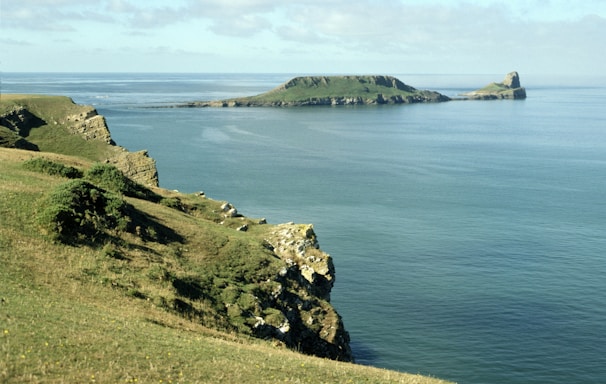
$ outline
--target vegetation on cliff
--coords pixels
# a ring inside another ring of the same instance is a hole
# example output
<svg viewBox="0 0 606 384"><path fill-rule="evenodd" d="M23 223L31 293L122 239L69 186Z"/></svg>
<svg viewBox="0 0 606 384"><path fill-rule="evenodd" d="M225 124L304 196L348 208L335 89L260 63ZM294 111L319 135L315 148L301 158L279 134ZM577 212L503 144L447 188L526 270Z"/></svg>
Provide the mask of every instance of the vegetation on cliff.
<svg viewBox="0 0 606 384"><path fill-rule="evenodd" d="M405 84L396 78L389 76L309 76L294 78L274 89L268 92L254 96L208 102L196 102L187 106L193 106L235 107L240 106L300 106L323 105L354 105L377 104L399 104L449 101L448 97L432 91L420 90Z"/></svg>
<svg viewBox="0 0 606 384"><path fill-rule="evenodd" d="M319 249L311 225L270 225L261 220L241 216L231 204L206 198L203 194L182 194L136 183L113 165L99 160L114 150L97 145L97 141L83 140L75 156L66 155L76 137L65 138L57 153L0 148L0 277L4 287L0 293L2 315L0 326L0 382L49 382L61 380L72 382L236 382L315 381L320 377L329 382L405 382L434 383L438 380L307 357L287 351L286 347L333 359L350 360L348 338L340 318L329 303L329 295L335 276L331 258ZM40 131L56 129L69 136L59 123L33 126L23 138L42 149L48 145L43 138L60 134ZM28 104L28 112L46 122L52 114L62 121L56 110L35 110ZM5 115L16 109L2 104ZM273 342L254 341L253 336ZM19 106L32 102L22 98Z"/></svg>

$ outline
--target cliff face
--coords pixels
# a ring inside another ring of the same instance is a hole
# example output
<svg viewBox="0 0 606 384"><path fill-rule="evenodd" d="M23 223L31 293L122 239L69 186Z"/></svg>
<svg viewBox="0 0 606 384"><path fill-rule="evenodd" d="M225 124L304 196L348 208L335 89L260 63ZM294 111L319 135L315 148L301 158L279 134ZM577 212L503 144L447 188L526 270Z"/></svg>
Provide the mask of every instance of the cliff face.
<svg viewBox="0 0 606 384"><path fill-rule="evenodd" d="M149 156L146 150L135 152L130 152L125 150L105 160L109 163L112 164L122 171L124 175L138 183L147 186L157 187L159 184L159 178L155 160Z"/></svg>
<svg viewBox="0 0 606 384"><path fill-rule="evenodd" d="M302 352L344 361L351 361L353 357L349 345L350 340L340 316L330 304L330 292L335 280L335 271L331 256L320 250L312 225L299 225L292 223L276 225L267 239L270 249L287 264L279 272L275 280L281 285L275 293L274 308L278 308L285 315L285 320L278 328L270 326L269 331L290 346L299 348ZM266 322L261 322L261 332L265 332Z"/></svg>
<svg viewBox="0 0 606 384"><path fill-rule="evenodd" d="M62 122L66 124L72 134L76 134L81 136L86 140L95 140L103 142L110 145L115 145L115 143L112 139L104 117L98 114L98 112L91 106L82 106L80 111L76 114L66 116Z"/></svg>

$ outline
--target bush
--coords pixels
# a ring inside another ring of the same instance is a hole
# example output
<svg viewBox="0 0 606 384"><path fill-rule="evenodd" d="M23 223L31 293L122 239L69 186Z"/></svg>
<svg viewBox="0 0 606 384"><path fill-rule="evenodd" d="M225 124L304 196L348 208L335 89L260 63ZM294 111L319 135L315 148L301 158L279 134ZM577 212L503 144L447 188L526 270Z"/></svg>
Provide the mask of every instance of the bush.
<svg viewBox="0 0 606 384"><path fill-rule="evenodd" d="M60 176L72 179L81 178L83 175L82 171L76 168L58 163L42 158L38 157L25 161L22 165L28 170L43 173L50 175L56 176Z"/></svg>
<svg viewBox="0 0 606 384"><path fill-rule="evenodd" d="M109 191L125 195L126 196L138 198L154 202L159 202L162 198L152 191L128 178L118 169L114 165L97 163L90 168L84 175L85 179Z"/></svg>
<svg viewBox="0 0 606 384"><path fill-rule="evenodd" d="M84 180L74 180L58 186L50 192L44 202L44 207L38 216L39 223L44 227L51 236L57 240L64 242L82 241L82 240L95 242L99 237L103 237L107 231L115 229L126 230L130 220L127 214L132 208L119 197L113 194L98 188Z"/></svg>

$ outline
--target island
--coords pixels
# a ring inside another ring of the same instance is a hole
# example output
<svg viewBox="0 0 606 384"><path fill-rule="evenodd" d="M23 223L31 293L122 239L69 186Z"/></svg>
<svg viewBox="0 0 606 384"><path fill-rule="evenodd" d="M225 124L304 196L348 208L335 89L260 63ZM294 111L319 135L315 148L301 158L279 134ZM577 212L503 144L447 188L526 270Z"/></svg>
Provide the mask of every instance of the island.
<svg viewBox="0 0 606 384"><path fill-rule="evenodd" d="M461 95L463 99L482 100L507 99L526 99L526 92L525 88L521 86L520 80L518 72L514 72L508 73L503 81L499 83L493 82L480 89L471 92L465 93Z"/></svg>
<svg viewBox="0 0 606 384"><path fill-rule="evenodd" d="M254 96L214 101L191 102L180 106L185 107L242 107L264 106L282 107L305 106L366 105L423 103L449 101L450 98L437 92L417 89L404 83L393 76L365 76L353 75L351 76L310 76L296 77L270 91Z"/></svg>

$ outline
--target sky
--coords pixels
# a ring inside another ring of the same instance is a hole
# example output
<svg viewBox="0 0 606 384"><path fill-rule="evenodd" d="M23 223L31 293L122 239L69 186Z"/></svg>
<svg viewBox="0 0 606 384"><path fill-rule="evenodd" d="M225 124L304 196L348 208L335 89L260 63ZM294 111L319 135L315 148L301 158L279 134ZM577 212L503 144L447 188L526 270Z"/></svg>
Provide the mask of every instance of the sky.
<svg viewBox="0 0 606 384"><path fill-rule="evenodd" d="M409 73L422 74L479 74L506 73L514 70L528 74L564 74L603 75L606 58L606 0L307 0L0 0L0 72L159 72L377 74Z"/></svg>

